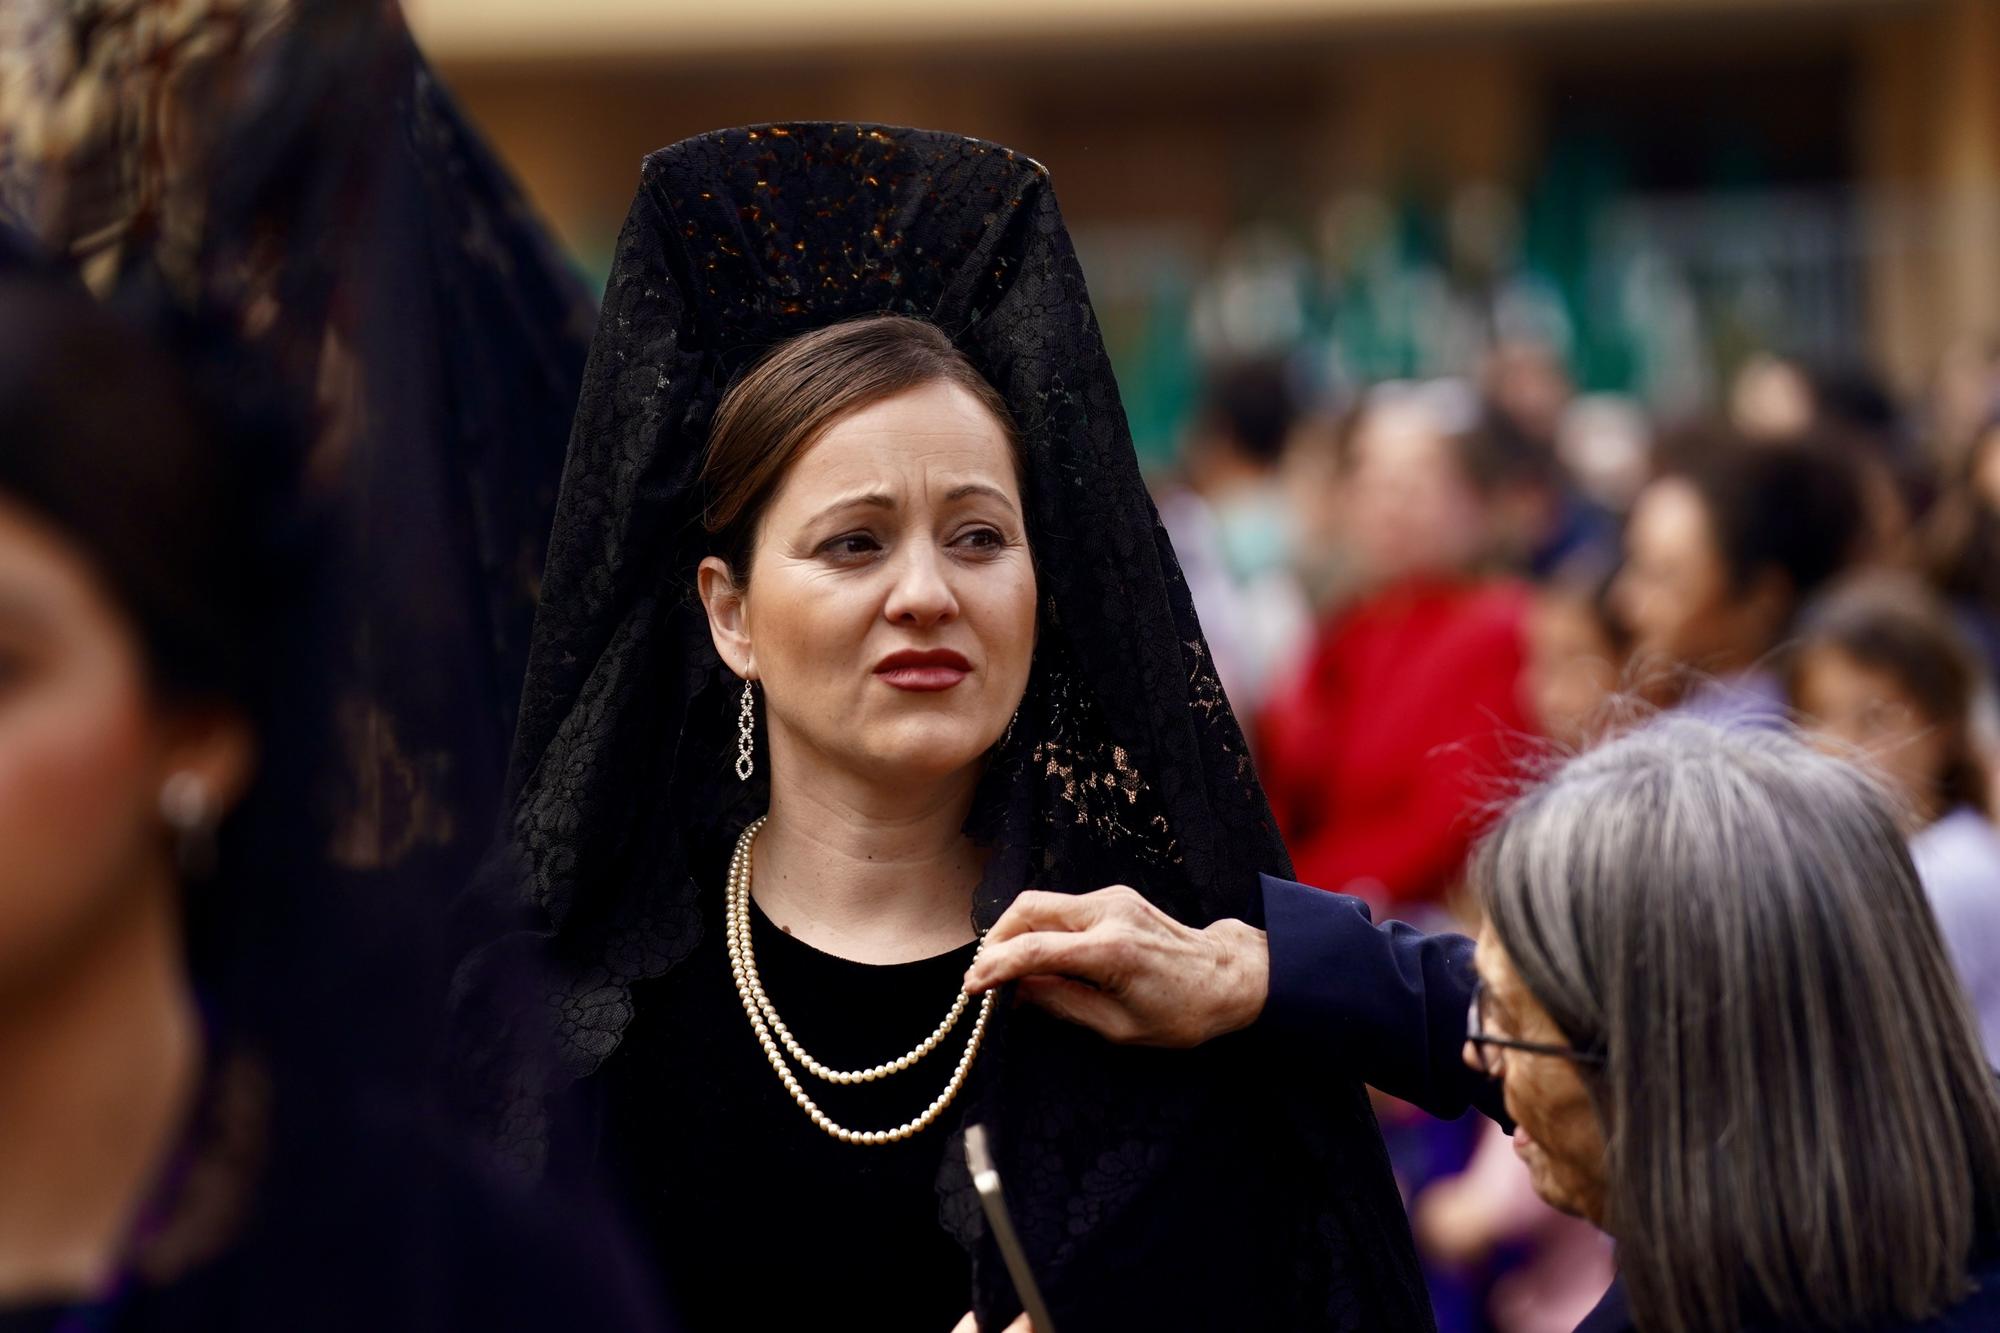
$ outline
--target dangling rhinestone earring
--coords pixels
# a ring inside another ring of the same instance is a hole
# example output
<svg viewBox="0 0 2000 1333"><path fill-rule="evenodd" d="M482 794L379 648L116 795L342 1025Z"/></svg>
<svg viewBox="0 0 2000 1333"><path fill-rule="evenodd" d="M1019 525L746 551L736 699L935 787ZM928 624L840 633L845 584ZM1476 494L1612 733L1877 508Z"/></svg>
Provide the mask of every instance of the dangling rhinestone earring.
<svg viewBox="0 0 2000 1333"><path fill-rule="evenodd" d="M1010 741L1020 717L1020 708L1018 705L1010 719L997 748L1005 748Z"/></svg>
<svg viewBox="0 0 2000 1333"><path fill-rule="evenodd" d="M735 764L735 773L740 781L747 782L754 773L754 741L755 707L753 688L750 681L745 679L740 699L738 725L738 752Z"/></svg>

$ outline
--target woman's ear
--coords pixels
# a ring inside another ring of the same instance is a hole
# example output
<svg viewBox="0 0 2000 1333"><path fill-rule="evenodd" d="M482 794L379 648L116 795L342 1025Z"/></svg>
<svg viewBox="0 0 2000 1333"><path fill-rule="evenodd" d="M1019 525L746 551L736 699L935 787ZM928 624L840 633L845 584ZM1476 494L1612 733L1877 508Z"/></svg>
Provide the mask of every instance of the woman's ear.
<svg viewBox="0 0 2000 1333"><path fill-rule="evenodd" d="M746 680L756 680L754 657L745 621L745 592L737 583L728 564L718 557L710 556L701 561L697 575L698 592L706 612L714 646L724 663L737 675Z"/></svg>
<svg viewBox="0 0 2000 1333"><path fill-rule="evenodd" d="M251 784L257 764L257 748L254 731L248 719L236 709L220 705L194 705L177 709L166 731L162 766L165 772L198 782L211 818L218 821L242 799Z"/></svg>

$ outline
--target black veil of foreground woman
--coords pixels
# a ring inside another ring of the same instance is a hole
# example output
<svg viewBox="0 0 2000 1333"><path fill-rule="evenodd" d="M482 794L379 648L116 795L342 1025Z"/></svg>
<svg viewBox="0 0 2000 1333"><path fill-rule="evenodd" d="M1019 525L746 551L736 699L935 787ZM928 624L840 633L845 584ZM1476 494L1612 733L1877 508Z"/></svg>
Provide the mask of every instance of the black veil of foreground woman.
<svg viewBox="0 0 2000 1333"><path fill-rule="evenodd" d="M509 1151L531 1170L579 1149L594 1156L626 1196L689 1328L774 1328L836 1323L945 1332L969 1306L994 1330L1020 1310L963 1168L962 1126L986 1124L1026 1250L1060 1329L1424 1329L1432 1324L1401 1206L1362 1086L1338 1069L1251 1052L1249 1035L1184 1053L1118 1048L1027 1008L952 1004L977 937L1024 888L1078 891L1121 881L1187 923L1258 917L1258 874L1289 866L1138 468L1109 362L1045 168L1002 147L946 134L860 125L792 124L715 132L652 154L620 240L570 446L514 749L505 875L533 922L476 952L460 975L460 1060ZM951 824L901 881L876 861L942 808ZM761 488L750 472L815 410L814 393L842 403ZM550 981L524 1003L483 979L522 951L540 957ZM860 1088L818 1078L800 1052L838 1068L901 1063ZM826 898L835 882L876 893L880 915ZM729 394L728 453L710 459L711 427ZM574 1082L582 1132L550 1111ZM553 1017L559 1064L531 1057Z"/></svg>

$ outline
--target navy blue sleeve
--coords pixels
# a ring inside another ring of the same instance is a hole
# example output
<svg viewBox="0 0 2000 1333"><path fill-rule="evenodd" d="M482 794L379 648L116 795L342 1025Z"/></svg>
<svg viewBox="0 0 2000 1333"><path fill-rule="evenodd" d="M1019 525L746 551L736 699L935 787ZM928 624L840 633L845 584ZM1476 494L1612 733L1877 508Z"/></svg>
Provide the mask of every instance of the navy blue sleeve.
<svg viewBox="0 0 2000 1333"><path fill-rule="evenodd" d="M1498 1084L1464 1065L1462 1051L1475 980L1472 939L1457 934L1427 935L1398 921L1376 926L1361 899L1263 875L1262 895L1270 958L1270 992L1259 1023L1324 1058L1339 1060L1364 1083L1446 1119L1475 1107L1508 1128Z"/></svg>

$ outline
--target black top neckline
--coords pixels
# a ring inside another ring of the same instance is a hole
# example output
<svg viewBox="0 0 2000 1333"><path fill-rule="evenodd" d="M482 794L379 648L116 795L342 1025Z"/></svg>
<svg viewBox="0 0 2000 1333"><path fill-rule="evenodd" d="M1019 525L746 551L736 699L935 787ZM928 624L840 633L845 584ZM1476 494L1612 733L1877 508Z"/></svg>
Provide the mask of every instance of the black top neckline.
<svg viewBox="0 0 2000 1333"><path fill-rule="evenodd" d="M752 921L753 941L761 953L765 947L763 941L767 936L776 942L778 952L800 960L802 965L838 969L854 969L857 975L897 973L905 978L925 970L949 970L945 964L954 964L962 974L979 942L976 938L946 951L916 959L893 963L874 963L847 958L819 948L797 937L775 922L756 900L753 893L748 897Z"/></svg>

